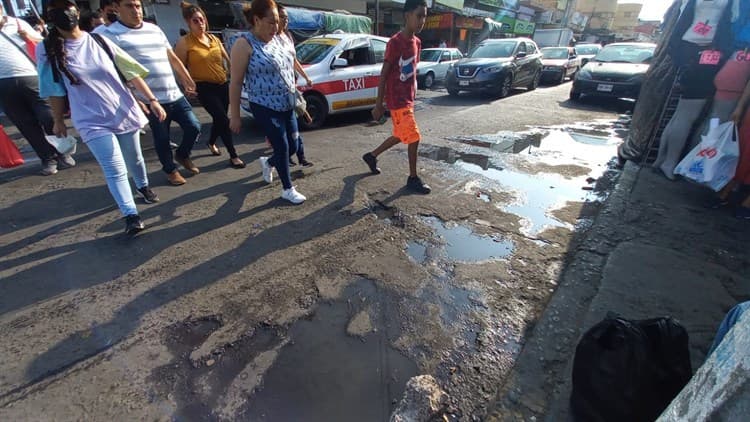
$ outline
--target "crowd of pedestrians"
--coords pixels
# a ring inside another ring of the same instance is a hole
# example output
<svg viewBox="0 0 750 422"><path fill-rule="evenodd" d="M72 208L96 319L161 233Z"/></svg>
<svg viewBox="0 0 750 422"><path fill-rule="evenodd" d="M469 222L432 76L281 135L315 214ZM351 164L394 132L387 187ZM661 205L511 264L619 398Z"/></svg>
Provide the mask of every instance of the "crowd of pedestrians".
<svg viewBox="0 0 750 422"><path fill-rule="evenodd" d="M150 126L155 150L169 184L180 185L187 183L177 164L195 176L201 172L190 158L202 127L185 95L196 95L213 120L207 146L213 155L220 156L219 138L229 156L229 167L240 169L246 167L236 151L233 136L241 131L240 99L244 91L255 120L273 149L272 156L259 158L264 181L272 183L275 172L282 185L281 198L298 205L307 199L293 186L289 167L298 164L312 167L305 155L297 118L310 119L297 86L298 75L311 87L313 82L297 60L293 39L289 34L287 11L272 0L256 0L243 12L251 29L235 42L229 55L220 40L209 33L206 13L197 5L182 3L182 15L189 30L177 42L174 52L161 28L144 20L141 0L104 0L100 11L82 15L75 0L52 0L46 3L46 14L51 29L42 42L42 36L23 20L5 17L0 5L0 43L0 68L0 99L4 111L32 146L42 162L42 174L50 175L76 164L71 156L59 153L44 137L50 135L65 137L68 131L64 120L68 112L78 133L101 167L110 192L124 218L128 235L146 228L140 219L128 177L132 177L138 194L149 204L160 200L151 188L139 139L145 124ZM379 173L376 156L397 143L408 144L410 175L406 186L419 193L431 192L416 174L417 149L420 138L413 111L420 43L416 35L424 25L427 9L425 0L407 0L404 7L406 27L388 42L374 116L377 121L385 111L384 102L391 111L395 132L380 147L362 157L373 173ZM168 128L173 121L182 128L183 137L173 153Z"/></svg>

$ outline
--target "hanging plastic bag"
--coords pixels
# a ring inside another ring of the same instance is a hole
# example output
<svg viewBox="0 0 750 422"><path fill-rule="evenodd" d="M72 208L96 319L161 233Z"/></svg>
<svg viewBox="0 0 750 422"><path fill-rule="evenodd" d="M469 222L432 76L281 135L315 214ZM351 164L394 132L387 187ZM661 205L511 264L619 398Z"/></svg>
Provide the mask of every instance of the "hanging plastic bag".
<svg viewBox="0 0 750 422"><path fill-rule="evenodd" d="M54 135L46 135L45 137L48 143L54 147L60 154L69 155L74 154L76 151L77 139L70 135L66 136L68 137L60 138Z"/></svg>
<svg viewBox="0 0 750 422"><path fill-rule="evenodd" d="M11 168L19 166L23 164L24 160L20 152L17 147L6 133L2 125L0 125L0 167L5 168Z"/></svg>
<svg viewBox="0 0 750 422"><path fill-rule="evenodd" d="M740 155L737 129L734 123L730 121L716 126L712 125L707 135L702 136L701 142L676 166L675 173L681 175L687 179L708 187L718 192L731 181L735 174Z"/></svg>

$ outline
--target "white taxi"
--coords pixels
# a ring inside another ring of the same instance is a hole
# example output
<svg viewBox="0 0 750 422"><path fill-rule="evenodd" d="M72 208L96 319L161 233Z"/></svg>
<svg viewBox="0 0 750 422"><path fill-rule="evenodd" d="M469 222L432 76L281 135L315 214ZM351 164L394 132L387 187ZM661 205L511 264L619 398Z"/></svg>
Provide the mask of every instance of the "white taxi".
<svg viewBox="0 0 750 422"><path fill-rule="evenodd" d="M373 108L377 97L377 90L388 38L365 34L352 34L340 33L317 36L306 40L296 46L298 59L313 82L313 87L307 87L304 78L299 78L297 83L307 102L307 109L312 119L311 124L303 119L299 120L301 128L306 129L318 128L323 124L328 115ZM245 111L250 112L248 103L243 93L242 107Z"/></svg>

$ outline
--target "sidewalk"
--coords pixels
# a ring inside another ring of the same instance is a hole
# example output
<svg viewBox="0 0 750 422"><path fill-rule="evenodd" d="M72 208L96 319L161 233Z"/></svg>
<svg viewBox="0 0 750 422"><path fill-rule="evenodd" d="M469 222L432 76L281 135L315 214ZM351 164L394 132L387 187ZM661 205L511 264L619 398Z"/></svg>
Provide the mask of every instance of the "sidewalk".
<svg viewBox="0 0 750 422"><path fill-rule="evenodd" d="M707 210L701 205L710 195L710 191L683 181L672 182L651 170L628 163L615 190L583 242L571 255L570 263L561 277L558 289L534 328L505 385L501 387L495 403L489 412L489 420L539 420L560 421L571 420L568 411L572 362L577 342L583 332L599 321L610 311L635 319L672 315L685 326L690 336L690 350L694 373L703 362L716 330L726 312L737 302L750 299L750 254L748 250L750 222L735 219L731 210Z"/></svg>

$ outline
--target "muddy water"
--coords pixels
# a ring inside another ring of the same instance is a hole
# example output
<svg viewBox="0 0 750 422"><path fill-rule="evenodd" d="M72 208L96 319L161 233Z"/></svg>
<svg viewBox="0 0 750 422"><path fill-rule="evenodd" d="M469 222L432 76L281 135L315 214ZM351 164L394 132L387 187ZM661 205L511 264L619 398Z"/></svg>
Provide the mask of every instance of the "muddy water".
<svg viewBox="0 0 750 422"><path fill-rule="evenodd" d="M455 170L488 179L497 184L496 190L512 193L514 200L495 204L503 210L517 215L523 219L523 234L534 235L548 227L574 227L560 220L550 213L570 202L602 201L605 195L597 190L594 184L612 167L608 164L616 155L616 147L622 140L624 129L618 127L618 122L607 121L587 124L540 128L524 132L499 132L495 134L453 137L447 139L467 147L431 146L423 148L420 154L427 158L451 164ZM476 196L482 200L491 202L492 193L480 192Z"/></svg>
<svg viewBox="0 0 750 422"><path fill-rule="evenodd" d="M295 323L289 331L290 343L284 348L264 378L262 386L250 400L246 409L239 415L242 419L256 421L386 421L402 394L408 379L418 373L416 365L389 345L395 339L399 325L394 316L397 299L382 292L371 281L362 279L350 286L344 294L344 300L320 305L312 318ZM347 325L354 315L364 310L368 311L374 330L360 337L347 335Z"/></svg>
<svg viewBox="0 0 750 422"><path fill-rule="evenodd" d="M504 258L510 255L513 250L513 242L498 236L494 237L476 235L469 227L453 223L446 223L435 217L427 217L422 220L435 231L436 236L445 244L438 246L432 245L426 246L417 242L410 242L407 247L407 254L418 263L424 263L429 257L438 258L444 255L449 261L468 262L476 262Z"/></svg>

